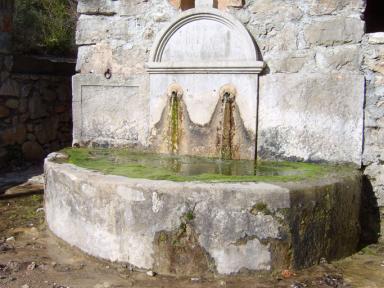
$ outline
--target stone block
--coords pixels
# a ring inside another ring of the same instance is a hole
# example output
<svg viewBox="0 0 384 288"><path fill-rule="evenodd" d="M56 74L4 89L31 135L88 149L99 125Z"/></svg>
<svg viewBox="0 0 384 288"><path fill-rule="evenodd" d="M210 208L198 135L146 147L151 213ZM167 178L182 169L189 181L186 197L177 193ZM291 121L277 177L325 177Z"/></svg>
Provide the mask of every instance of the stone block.
<svg viewBox="0 0 384 288"><path fill-rule="evenodd" d="M7 107L0 105L0 118L5 118L9 116L10 115L10 111Z"/></svg>
<svg viewBox="0 0 384 288"><path fill-rule="evenodd" d="M121 1L101 0L79 0L78 3L77 8L77 12L81 14L97 14L112 15L117 13Z"/></svg>
<svg viewBox="0 0 384 288"><path fill-rule="evenodd" d="M45 153L42 147L37 142L31 141L26 141L22 146L22 151L24 156L26 160L32 161L41 160L44 158L45 154Z"/></svg>
<svg viewBox="0 0 384 288"><path fill-rule="evenodd" d="M307 47L314 46L330 46L343 44L348 43L357 43L361 41L364 33L364 23L361 19L355 18L338 16L330 20L329 19L325 20L312 22L306 25L304 29L304 36L306 43Z"/></svg>
<svg viewBox="0 0 384 288"><path fill-rule="evenodd" d="M8 77L9 79L10 73L7 71L2 71L0 74L0 78L1 82L7 81L6 80Z"/></svg>
<svg viewBox="0 0 384 288"><path fill-rule="evenodd" d="M24 81L23 85L21 85L20 93L21 97L25 98L29 96L33 86L33 83L29 83L25 81Z"/></svg>
<svg viewBox="0 0 384 288"><path fill-rule="evenodd" d="M366 175L367 175L373 187L373 190L377 199L377 203L379 207L383 207L384 205L384 164L374 163L365 168L364 173Z"/></svg>
<svg viewBox="0 0 384 288"><path fill-rule="evenodd" d="M365 111L365 117L366 121L365 126L368 127L374 127L372 128L380 127L379 123L377 122L378 120L383 118L384 116L384 100L383 102L384 94L384 88L382 89L377 89L367 90L366 102ZM375 90L379 90L380 91L375 91Z"/></svg>
<svg viewBox="0 0 384 288"><path fill-rule="evenodd" d="M17 97L20 95L19 90L19 86L17 82L18 81L13 80L8 78L1 86L0 89L0 95L13 96Z"/></svg>
<svg viewBox="0 0 384 288"><path fill-rule="evenodd" d="M76 71L83 73L88 73L103 74L111 66L112 56L112 50L110 46L105 44L95 44L97 45L83 46L78 47L78 54L76 67Z"/></svg>
<svg viewBox="0 0 384 288"><path fill-rule="evenodd" d="M384 73L383 75L379 74L375 74L374 77L373 84L376 86L384 86Z"/></svg>
<svg viewBox="0 0 384 288"><path fill-rule="evenodd" d="M35 135L30 133L27 133L27 139L31 141L35 141L36 139Z"/></svg>
<svg viewBox="0 0 384 288"><path fill-rule="evenodd" d="M62 113L68 111L70 111L70 109L67 105L63 104L59 104L55 106L54 109L55 113Z"/></svg>
<svg viewBox="0 0 384 288"><path fill-rule="evenodd" d="M2 167L3 168L5 164L5 161L4 161L6 157L7 153L7 150L4 148L0 148L0 160L1 160L0 164L1 162L0 167Z"/></svg>
<svg viewBox="0 0 384 288"><path fill-rule="evenodd" d="M233 9L232 11L237 19L242 23L245 25L249 23L251 19L252 15L252 13L247 9Z"/></svg>
<svg viewBox="0 0 384 288"><path fill-rule="evenodd" d="M257 42L263 46L259 47L262 49L264 53L272 51L277 52L286 51L297 50L298 46L298 42L297 40L299 31L297 26L293 24L286 24L281 30L277 30L273 29L272 32L267 33L265 37L262 41Z"/></svg>
<svg viewBox="0 0 384 288"><path fill-rule="evenodd" d="M316 50L316 64L318 68L324 72L327 72L333 70L347 70L354 71L360 73L361 62L360 51L359 46L351 46L343 45L331 48L319 47Z"/></svg>
<svg viewBox="0 0 384 288"><path fill-rule="evenodd" d="M364 165L370 165L368 164L384 161L384 153L383 149L384 145L384 129L383 129L376 127L369 127L365 129L364 147L363 162Z"/></svg>
<svg viewBox="0 0 384 288"><path fill-rule="evenodd" d="M7 71L11 71L13 67L13 56L9 56L9 55L5 57L4 58L4 66Z"/></svg>
<svg viewBox="0 0 384 288"><path fill-rule="evenodd" d="M123 19L118 16L109 17L105 16L81 15L79 18L77 25L76 38L76 43L79 45L86 45L98 43L110 39L117 40L128 41L137 28L137 22L135 18L129 18Z"/></svg>
<svg viewBox="0 0 384 288"><path fill-rule="evenodd" d="M218 3L217 7L218 9L223 10L227 8L228 7L234 7L239 8L243 6L243 1L241 0L218 0L217 3Z"/></svg>
<svg viewBox="0 0 384 288"><path fill-rule="evenodd" d="M11 39L11 33L5 32L0 32L0 52L3 53L10 53L11 51L12 44Z"/></svg>
<svg viewBox="0 0 384 288"><path fill-rule="evenodd" d="M136 74L141 74L145 72L144 64L146 60L146 55L141 46L133 48L133 47L127 43L116 47L109 44L100 43L100 44L79 47L78 58L76 68L76 70L82 73L104 74L109 68L113 75L119 74L128 77Z"/></svg>
<svg viewBox="0 0 384 288"><path fill-rule="evenodd" d="M384 44L384 32L377 32L375 33L371 33L367 34L368 40L368 44Z"/></svg>
<svg viewBox="0 0 384 288"><path fill-rule="evenodd" d="M259 114L259 128L258 149L260 157L272 159L292 159L314 161L353 162L360 165L361 159L363 133L363 110L365 81L363 76L344 74L294 73L296 74L277 74L260 77Z"/></svg>
<svg viewBox="0 0 384 288"><path fill-rule="evenodd" d="M35 119L39 118L44 117L48 114L46 104L44 103L40 94L36 94L30 98L29 101L28 106L31 119Z"/></svg>
<svg viewBox="0 0 384 288"><path fill-rule="evenodd" d="M18 111L22 113L23 113L27 112L28 108L28 99L24 99L26 98L22 99L19 102Z"/></svg>
<svg viewBox="0 0 384 288"><path fill-rule="evenodd" d="M368 46L364 52L364 63L363 63L366 68L374 72L380 73L380 74L384 75L384 45L371 45L373 46Z"/></svg>
<svg viewBox="0 0 384 288"><path fill-rule="evenodd" d="M16 99L8 99L5 103L6 106L11 109L15 109L18 108L19 104L19 101Z"/></svg>
<svg viewBox="0 0 384 288"><path fill-rule="evenodd" d="M3 32L11 33L12 31L12 14L8 14L10 15L3 15L1 16L0 31Z"/></svg>
<svg viewBox="0 0 384 288"><path fill-rule="evenodd" d="M213 1L207 0L197 0L193 1L195 2L195 7L198 8L212 8L213 6ZM190 1L182 0L181 2L192 2Z"/></svg>
<svg viewBox="0 0 384 288"><path fill-rule="evenodd" d="M14 127L7 129L0 133L1 137L1 143L2 143L6 145L16 144L21 144L25 141L26 137L26 129L24 125L20 124L19 125L15 125Z"/></svg>
<svg viewBox="0 0 384 288"><path fill-rule="evenodd" d="M310 0L309 7L308 11L310 15L320 16L321 15L328 15L337 13L347 9L355 11L357 13L361 13L365 5L364 4L363 0Z"/></svg>
<svg viewBox="0 0 384 288"><path fill-rule="evenodd" d="M305 65L309 64L313 64L314 52L303 51L299 51L295 52L286 52L267 54L264 58L271 72L276 73L296 73L300 71Z"/></svg>
<svg viewBox="0 0 384 288"><path fill-rule="evenodd" d="M143 93L140 81L126 80L122 78L114 77L108 80L99 75L78 75L73 78L73 94L74 92L73 105L74 141L83 142L91 141L99 144L106 143L120 145L138 144L138 145L146 143L148 134L148 109L144 107L149 107L148 99Z"/></svg>
<svg viewBox="0 0 384 288"><path fill-rule="evenodd" d="M181 7L182 0L168 0L168 1L174 8L178 9L182 8Z"/></svg>
<svg viewBox="0 0 384 288"><path fill-rule="evenodd" d="M291 3L287 1L275 0L256 0L251 3L249 9L254 15L255 21L280 22L287 22L291 21L298 20L303 16L303 12L298 5Z"/></svg>
<svg viewBox="0 0 384 288"><path fill-rule="evenodd" d="M25 113L19 116L20 123L26 123L30 116L29 113Z"/></svg>
<svg viewBox="0 0 384 288"><path fill-rule="evenodd" d="M121 0L118 1L104 0L79 0L77 8L77 12L81 14L96 15L104 15L108 16L117 14L127 16L136 14L138 10L146 8L147 4L146 1Z"/></svg>
<svg viewBox="0 0 384 288"><path fill-rule="evenodd" d="M37 139L40 144L45 144L56 139L56 135L57 135L59 121L58 117L50 117L50 118L43 121L35 126L34 131L35 135Z"/></svg>

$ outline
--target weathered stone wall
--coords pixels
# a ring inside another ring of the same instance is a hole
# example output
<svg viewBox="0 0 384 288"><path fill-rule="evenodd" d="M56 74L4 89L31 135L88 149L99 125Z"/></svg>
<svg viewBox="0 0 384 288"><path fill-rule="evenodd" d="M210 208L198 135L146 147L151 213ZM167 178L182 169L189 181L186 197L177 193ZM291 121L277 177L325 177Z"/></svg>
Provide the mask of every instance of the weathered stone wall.
<svg viewBox="0 0 384 288"><path fill-rule="evenodd" d="M211 7L215 6L232 14L246 26L259 46L261 54L267 66L260 80L259 102L258 147L259 156L266 158L291 159L317 161L353 162L359 165L361 162L363 135L364 76L361 70L361 42L364 32L364 22L359 18L365 6L363 0L342 1L336 0L319 1L315 0L247 0L242 6L240 1L211 1ZM78 5L79 19L77 30L77 44L80 45L77 66L77 71L81 74L103 75L108 71L120 82L128 81L148 91L148 78L145 67L155 37L163 27L182 12L183 1L152 0L135 3L129 0L112 1L100 0L87 1L81 0ZM149 121L148 109L144 108L142 112L143 123ZM208 7L210 1L195 1L195 6ZM148 92L142 95L142 105L149 104ZM138 141L132 134L132 144L149 144ZM150 133L148 127L141 129L143 133Z"/></svg>
<svg viewBox="0 0 384 288"><path fill-rule="evenodd" d="M74 101L96 101L89 98L102 93L105 99L100 107L99 112L85 115L81 114L82 108L75 102L73 106L74 116L74 142L81 142L83 137L90 139L91 143L119 145L145 145L148 137L149 105L149 78L146 72L145 64L148 60L150 50L156 35L172 18L181 12L173 7L167 0L135 1L126 0L118 1L96 0L89 1L81 0L78 4L79 17L76 36L76 41L79 46L76 69L80 74L74 78L74 92L83 91L84 95L74 95ZM77 123L85 123L102 124L98 134L94 131L84 131L83 127L76 127ZM119 94L124 98L124 102L114 104L106 98L115 97ZM96 121L79 121L89 117L99 118ZM117 119L121 113L131 116L124 119ZM107 71L111 73L111 79L107 80L104 75ZM138 96L130 96L135 90ZM77 89L80 84L87 87ZM104 127L109 124L110 130ZM120 113L115 111L121 107ZM112 84L106 86L106 81ZM100 77L106 80L101 82Z"/></svg>
<svg viewBox="0 0 384 288"><path fill-rule="evenodd" d="M103 74L110 68L112 75L121 75L127 77L145 73L145 69L144 64L148 59L149 52L155 36L165 24L169 22L171 18L180 12L165 0L139 1L136 2L128 0L115 1L99 0L80 0L78 5L79 19L77 28L76 41L79 46L76 70L82 73Z"/></svg>
<svg viewBox="0 0 384 288"><path fill-rule="evenodd" d="M365 173L371 181L372 185L380 206L384 206L384 118L384 33L377 33L367 34L364 40L363 53L363 68L365 72L366 82L365 122L365 131L363 161L365 168Z"/></svg>
<svg viewBox="0 0 384 288"><path fill-rule="evenodd" d="M361 60L360 45L364 31L364 22L359 18L363 8L363 0L344 1L336 0L305 0L297 1L256 0L247 2L243 9L230 9L245 24L256 40L268 68L260 79L259 110L259 156L266 158L291 159L317 161L321 160L353 162L357 164L361 162L363 120L364 78L360 69Z"/></svg>
<svg viewBox="0 0 384 288"><path fill-rule="evenodd" d="M68 66L70 71L71 64L50 63L46 61L20 56L13 56L9 54L1 54L0 59L1 74L0 85L0 168L10 168L14 165L20 165L25 160L29 161L42 160L48 153L70 145L72 140L71 93L70 73L68 76ZM66 69L60 69L63 65Z"/></svg>
<svg viewBox="0 0 384 288"><path fill-rule="evenodd" d="M259 105L258 148L259 156L267 158L292 159L316 161L321 160L354 162L366 166L365 172L369 175L380 204L384 205L384 186L382 158L382 130L383 70L383 46L379 36L364 37L364 22L360 19L365 7L365 0L249 0L243 1L212 1L220 9L231 13L245 25L256 41L267 67L260 78ZM80 14L77 31L77 42L80 46L77 64L78 77L101 78L108 69L117 83L136 83L144 92L148 90L148 77L145 67L154 38L165 25L182 12L184 1L170 0L129 1L80 0L78 10ZM139 106L149 106L148 93L143 93ZM143 121L149 121L148 109L142 108ZM132 137L134 143L139 143L139 137ZM196 1L207 5L209 1ZM143 132L148 133L147 128L143 127Z"/></svg>

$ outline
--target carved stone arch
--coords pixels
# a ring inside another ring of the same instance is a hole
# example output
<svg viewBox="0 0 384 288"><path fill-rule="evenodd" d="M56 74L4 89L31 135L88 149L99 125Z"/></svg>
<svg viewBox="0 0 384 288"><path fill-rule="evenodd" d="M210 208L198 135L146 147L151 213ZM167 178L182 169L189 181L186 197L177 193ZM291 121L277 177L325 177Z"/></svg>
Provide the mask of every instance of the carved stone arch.
<svg viewBox="0 0 384 288"><path fill-rule="evenodd" d="M247 71L259 74L263 67L263 63L259 54L257 45L240 21L231 15L220 11L216 9L191 9L184 12L164 29L156 38L150 53L148 67L150 73L162 68L168 68L172 69L183 68L187 70L199 70L199 66L204 67L205 71L212 69L216 71L232 69L236 73L237 70Z"/></svg>

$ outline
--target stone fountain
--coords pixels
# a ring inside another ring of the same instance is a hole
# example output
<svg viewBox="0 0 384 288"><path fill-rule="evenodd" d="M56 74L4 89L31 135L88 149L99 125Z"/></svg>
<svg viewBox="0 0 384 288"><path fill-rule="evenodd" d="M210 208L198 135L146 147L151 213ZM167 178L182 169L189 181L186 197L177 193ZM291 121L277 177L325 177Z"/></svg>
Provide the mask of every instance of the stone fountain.
<svg viewBox="0 0 384 288"><path fill-rule="evenodd" d="M177 181L139 178L113 175L74 165L66 155L54 153L47 158L45 164L46 181L45 198L46 219L50 230L61 239L90 255L107 260L126 263L141 269L150 269L162 274L183 275L232 274L293 268L299 269L318 263L323 257L329 260L347 256L356 250L360 234L359 212L362 183L360 172L354 168L340 166L318 175L298 178L245 181ZM91 83L88 78L74 77L74 145L103 147L128 146L135 140L135 150L178 156L186 155L228 161L257 160L259 109L259 75L265 66L255 41L241 23L231 15L217 10L200 8L187 10L165 27L155 40L146 65L147 72L146 85L142 85L135 79L121 80L106 72L104 80L101 76Z"/></svg>
<svg viewBox="0 0 384 288"><path fill-rule="evenodd" d="M234 159L255 159L257 111L258 75L264 67L256 45L248 32L238 20L231 16L212 9L194 9L186 12L178 18L166 29L156 39L147 64L149 74L150 96L150 117L149 126L151 133L151 141L159 152L175 152L179 154L198 155L217 157L223 154ZM176 113L172 118L166 116L170 113ZM178 108L178 112L174 110L175 102ZM176 143L167 143L167 138ZM167 123L168 119L178 123ZM178 130L169 129L170 125ZM173 133L172 137L168 136Z"/></svg>

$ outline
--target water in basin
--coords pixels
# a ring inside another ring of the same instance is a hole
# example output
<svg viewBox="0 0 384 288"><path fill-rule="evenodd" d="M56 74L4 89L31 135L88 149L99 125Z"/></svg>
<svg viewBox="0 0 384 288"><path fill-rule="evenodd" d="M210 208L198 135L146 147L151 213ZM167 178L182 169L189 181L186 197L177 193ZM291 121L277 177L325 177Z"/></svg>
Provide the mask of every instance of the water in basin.
<svg viewBox="0 0 384 288"><path fill-rule="evenodd" d="M297 162L273 161L225 160L214 158L169 155L141 152L125 149L78 148L70 148L63 151L69 155L69 162L78 166L102 172L106 174L120 175L135 178L143 178L161 180L184 181L199 181L248 182L259 181L299 181L308 178L322 176L327 173L338 170L349 168L346 166L337 166L321 164Z"/></svg>

